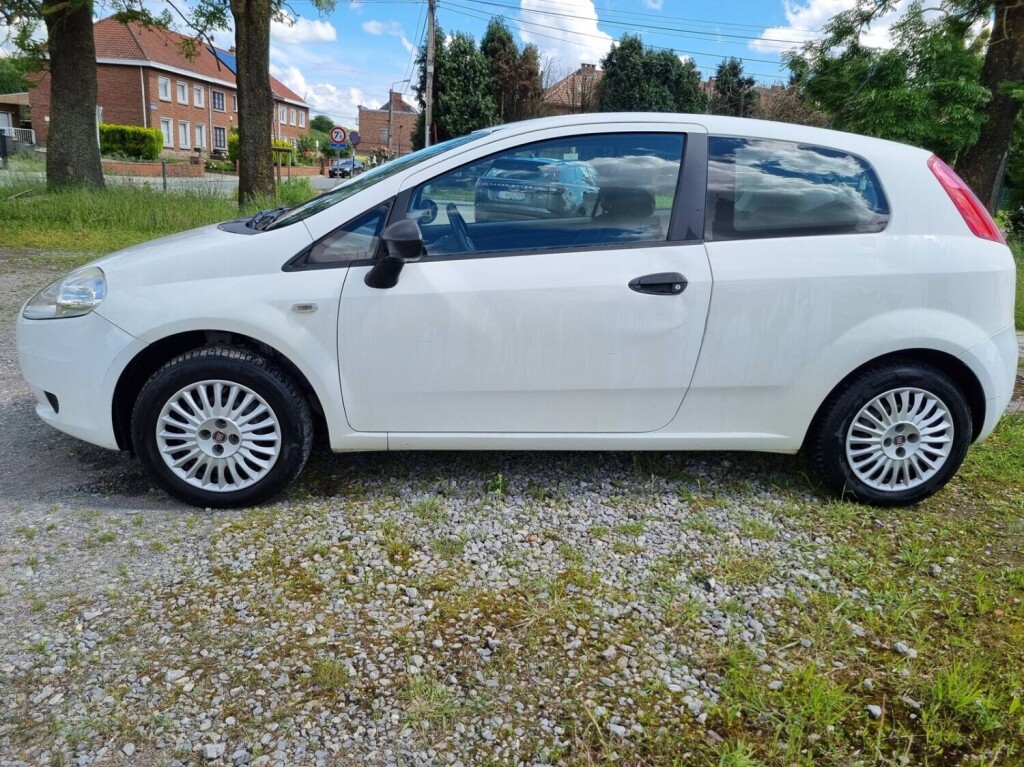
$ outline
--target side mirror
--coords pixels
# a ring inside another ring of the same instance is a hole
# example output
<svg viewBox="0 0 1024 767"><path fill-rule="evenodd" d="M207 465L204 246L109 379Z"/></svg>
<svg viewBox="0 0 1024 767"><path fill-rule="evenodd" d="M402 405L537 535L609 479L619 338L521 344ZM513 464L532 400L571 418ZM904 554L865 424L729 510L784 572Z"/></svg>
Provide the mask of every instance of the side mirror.
<svg viewBox="0 0 1024 767"><path fill-rule="evenodd" d="M375 263L364 279L365 284L370 288L387 289L394 287L406 262L419 260L424 250L422 235L417 222L412 219L403 219L388 226L381 235L386 249L384 257Z"/></svg>

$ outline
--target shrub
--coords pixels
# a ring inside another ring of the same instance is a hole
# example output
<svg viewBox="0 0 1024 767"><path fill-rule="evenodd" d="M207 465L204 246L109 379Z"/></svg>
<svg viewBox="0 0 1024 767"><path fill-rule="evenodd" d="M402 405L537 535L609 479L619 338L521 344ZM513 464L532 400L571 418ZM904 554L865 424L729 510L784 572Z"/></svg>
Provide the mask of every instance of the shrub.
<svg viewBox="0 0 1024 767"><path fill-rule="evenodd" d="M137 126L102 124L99 126L101 154L107 156L117 156L147 160L155 160L159 157L163 144L163 136L161 130L156 128L143 128Z"/></svg>
<svg viewBox="0 0 1024 767"><path fill-rule="evenodd" d="M227 143L228 159L232 164L236 162L240 159L240 150L238 128L233 128L228 137ZM276 147L293 148L291 142L283 139L272 139L271 146ZM276 155L274 160L275 166L278 161Z"/></svg>

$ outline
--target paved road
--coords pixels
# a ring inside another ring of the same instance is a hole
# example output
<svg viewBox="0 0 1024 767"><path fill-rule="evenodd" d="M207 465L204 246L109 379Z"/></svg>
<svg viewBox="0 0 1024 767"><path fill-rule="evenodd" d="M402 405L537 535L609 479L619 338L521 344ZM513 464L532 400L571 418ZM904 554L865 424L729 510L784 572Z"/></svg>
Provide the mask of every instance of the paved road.
<svg viewBox="0 0 1024 767"><path fill-rule="evenodd" d="M167 178L167 188L171 190L186 190L190 189L219 192L229 194L237 191L238 177L221 174L206 173L202 178ZM156 188L162 188L163 180L159 177L144 177L107 175L104 180L109 184L120 184L149 185ZM325 191L337 185L341 181L324 176L308 176L310 182L317 191ZM34 171L32 172L18 172L19 176L41 180L45 180L45 173ZM288 178L283 170L282 179Z"/></svg>

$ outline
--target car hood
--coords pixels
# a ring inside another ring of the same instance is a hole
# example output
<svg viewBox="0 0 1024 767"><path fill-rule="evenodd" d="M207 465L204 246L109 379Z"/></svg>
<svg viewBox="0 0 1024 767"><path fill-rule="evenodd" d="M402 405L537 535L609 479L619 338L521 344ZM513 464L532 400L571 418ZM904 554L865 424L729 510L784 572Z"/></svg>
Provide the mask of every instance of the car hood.
<svg viewBox="0 0 1024 767"><path fill-rule="evenodd" d="M91 265L100 267L107 277L108 291L135 286L184 282L231 276L241 276L264 273L269 269L279 269L287 259L311 243L312 239L302 221L292 225L268 231L254 230L248 234L226 231L215 224L163 237L126 248L94 261Z"/></svg>

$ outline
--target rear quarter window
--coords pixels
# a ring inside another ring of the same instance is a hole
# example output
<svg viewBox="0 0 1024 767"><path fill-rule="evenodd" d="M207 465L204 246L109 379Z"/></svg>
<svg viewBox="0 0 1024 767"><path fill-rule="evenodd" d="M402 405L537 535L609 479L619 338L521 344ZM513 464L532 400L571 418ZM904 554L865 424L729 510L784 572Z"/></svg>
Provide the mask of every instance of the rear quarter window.
<svg viewBox="0 0 1024 767"><path fill-rule="evenodd" d="M705 238L712 241L839 234L874 233L884 230L890 218L889 205L873 167L860 157L832 149L783 141L721 137L710 137L708 191Z"/></svg>

